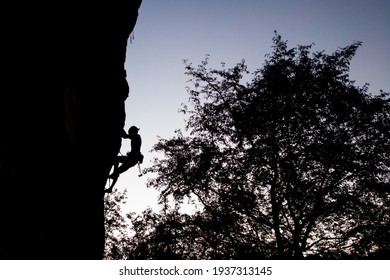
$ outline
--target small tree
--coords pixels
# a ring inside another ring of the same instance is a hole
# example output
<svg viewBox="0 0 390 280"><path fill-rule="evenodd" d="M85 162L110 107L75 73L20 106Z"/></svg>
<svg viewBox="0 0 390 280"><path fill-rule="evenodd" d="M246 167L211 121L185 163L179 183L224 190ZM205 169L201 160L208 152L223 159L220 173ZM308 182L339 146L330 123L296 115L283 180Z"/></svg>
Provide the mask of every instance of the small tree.
<svg viewBox="0 0 390 280"><path fill-rule="evenodd" d="M105 242L105 250L104 259L118 260L119 259L128 259L128 249L130 241L130 226L124 215L123 210L121 206L125 201L127 197L127 191L121 192L114 190L114 192L109 195L105 196Z"/></svg>
<svg viewBox="0 0 390 280"><path fill-rule="evenodd" d="M179 129L171 139L160 139L153 150L164 154L164 158L158 159L148 171L158 175L147 184L161 190L160 200L167 205L170 198L179 205L186 196L202 206L202 210L190 219L181 217L176 211L173 216L180 227L187 226L196 237L197 242L173 229L165 234L172 235L167 240L177 240L175 252L186 258L181 247L193 245L200 258L300 258L304 257L357 258L369 256L376 251L389 249L390 210L389 187L390 132L389 125L389 94L382 91L376 96L368 94L368 85L359 88L348 78L349 64L361 43L354 43L329 55L322 52L310 52L312 45L289 49L279 35L275 33L273 51L267 58L262 68L254 72L251 82L241 82L249 73L244 61L229 69L223 64L220 70L208 69L208 56L197 68L186 62L186 74L191 77L192 86L188 87L189 103L181 108L181 112L189 116L186 125L187 137ZM156 226L148 231L147 236L157 238L160 228L167 227L171 220L166 209ZM149 246L154 238L148 238Z"/></svg>

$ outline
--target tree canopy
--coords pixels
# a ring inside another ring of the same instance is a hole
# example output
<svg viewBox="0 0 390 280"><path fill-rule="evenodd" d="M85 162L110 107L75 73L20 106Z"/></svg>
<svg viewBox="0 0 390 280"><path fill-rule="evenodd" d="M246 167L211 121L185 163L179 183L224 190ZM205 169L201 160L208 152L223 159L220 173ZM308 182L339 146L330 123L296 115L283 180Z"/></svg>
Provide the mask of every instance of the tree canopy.
<svg viewBox="0 0 390 280"><path fill-rule="evenodd" d="M186 73L190 78L188 89L189 101L179 110L187 116L185 132L177 130L171 139L159 139L153 150L164 156L154 160L154 164L148 171L156 175L147 185L160 190L160 201L165 207L161 213L145 212L142 216L131 215L135 233L129 252L130 258L153 259L251 259L272 258L276 259L323 258L370 258L389 257L390 239L390 193L389 180L390 138L389 119L390 113L389 94L382 91L375 95L368 93L369 84L359 87L349 77L349 65L361 43L357 42L328 54L312 50L312 45L288 48L287 42L275 33L272 53L267 56L262 67L250 74L244 60L229 69L223 62L220 69L208 69L209 56L196 67L185 60ZM180 213L180 205L186 197L200 207L193 215Z"/></svg>

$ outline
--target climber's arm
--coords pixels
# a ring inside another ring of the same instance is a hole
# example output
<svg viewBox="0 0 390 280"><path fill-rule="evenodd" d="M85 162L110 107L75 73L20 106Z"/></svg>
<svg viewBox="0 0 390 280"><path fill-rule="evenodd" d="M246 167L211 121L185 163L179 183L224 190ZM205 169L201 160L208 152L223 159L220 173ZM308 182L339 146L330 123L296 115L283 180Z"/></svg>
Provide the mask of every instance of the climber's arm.
<svg viewBox="0 0 390 280"><path fill-rule="evenodd" d="M123 128L122 132L122 136L121 134L122 138L129 138L129 136Z"/></svg>

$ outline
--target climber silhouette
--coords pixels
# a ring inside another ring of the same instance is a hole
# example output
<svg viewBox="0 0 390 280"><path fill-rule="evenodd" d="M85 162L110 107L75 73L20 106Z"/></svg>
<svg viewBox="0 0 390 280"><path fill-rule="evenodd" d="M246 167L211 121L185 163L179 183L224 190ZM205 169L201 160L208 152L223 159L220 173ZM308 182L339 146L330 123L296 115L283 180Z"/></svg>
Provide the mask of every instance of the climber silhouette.
<svg viewBox="0 0 390 280"><path fill-rule="evenodd" d="M110 187L104 191L107 193L111 193L114 186L117 181L120 174L126 171L137 164L142 164L144 156L140 152L142 142L141 137L138 133L139 130L140 129L134 126L130 126L127 134L124 130L123 133L122 138L129 138L131 141L131 151L126 154L125 156L121 155L122 156L117 156L117 160L114 164L114 168L113 173L107 177L113 180ZM119 167L119 162L121 164Z"/></svg>

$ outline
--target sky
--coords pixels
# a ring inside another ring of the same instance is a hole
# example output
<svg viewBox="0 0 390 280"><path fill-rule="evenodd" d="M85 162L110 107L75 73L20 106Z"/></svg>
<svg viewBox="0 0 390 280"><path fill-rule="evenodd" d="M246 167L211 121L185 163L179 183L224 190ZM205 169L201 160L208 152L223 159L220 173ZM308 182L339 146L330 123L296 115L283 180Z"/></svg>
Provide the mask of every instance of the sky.
<svg viewBox="0 0 390 280"><path fill-rule="evenodd" d="M184 115L178 113L181 104L188 101L187 89L189 77L185 75L183 58L197 66L207 54L211 55L209 67L218 68L221 62L226 63L226 67L232 67L244 58L251 72L262 67L266 54L270 53L275 29L288 43L288 47L293 48L298 44L303 45L315 43L313 50L329 53L358 41L363 42L350 66L350 77L359 86L370 83L369 91L375 94L381 89L390 93L390 0L191 0L143 0L134 32L134 40L128 44L126 61L125 65L130 91L129 97L126 101L126 130L132 125L139 127L143 142L142 151L145 157L142 168L151 166L153 157L162 156L149 152L160 136L165 139L173 137L175 129L184 129ZM158 191L146 187L147 175L138 178L138 168L134 168L121 175L115 187L121 191L127 189L128 200L125 207L126 211L140 212L148 207L158 210L157 201ZM130 141L123 139L121 152L125 153L130 150Z"/></svg>

